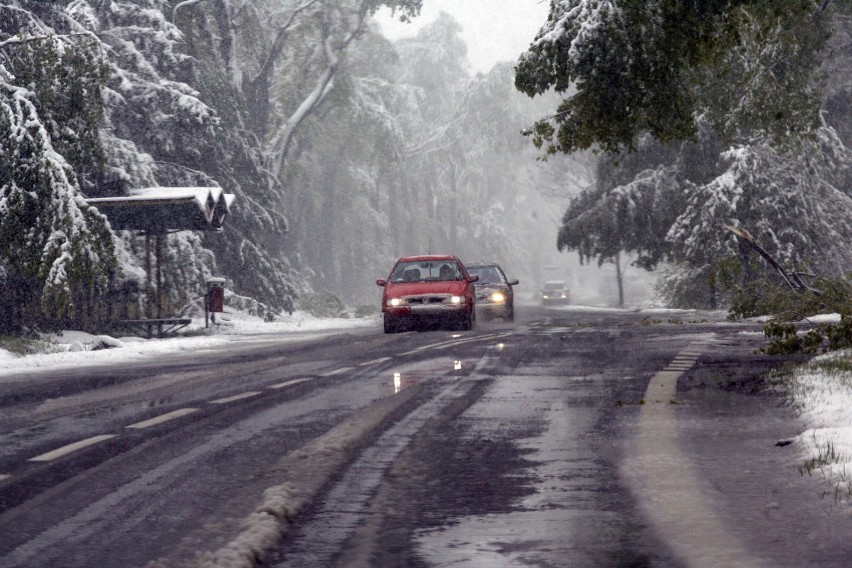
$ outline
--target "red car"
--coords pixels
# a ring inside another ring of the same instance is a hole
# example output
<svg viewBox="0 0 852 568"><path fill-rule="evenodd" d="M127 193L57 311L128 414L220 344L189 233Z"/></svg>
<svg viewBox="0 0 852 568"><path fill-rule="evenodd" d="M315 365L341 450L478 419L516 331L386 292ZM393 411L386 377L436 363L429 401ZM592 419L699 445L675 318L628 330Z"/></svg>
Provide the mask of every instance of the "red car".
<svg viewBox="0 0 852 568"><path fill-rule="evenodd" d="M475 322L475 291L473 283L478 280L478 276L470 276L459 258L449 255L406 256L398 260L387 279L377 279L376 284L384 288L382 307L385 333L391 333L419 324L448 325L463 330L471 330Z"/></svg>

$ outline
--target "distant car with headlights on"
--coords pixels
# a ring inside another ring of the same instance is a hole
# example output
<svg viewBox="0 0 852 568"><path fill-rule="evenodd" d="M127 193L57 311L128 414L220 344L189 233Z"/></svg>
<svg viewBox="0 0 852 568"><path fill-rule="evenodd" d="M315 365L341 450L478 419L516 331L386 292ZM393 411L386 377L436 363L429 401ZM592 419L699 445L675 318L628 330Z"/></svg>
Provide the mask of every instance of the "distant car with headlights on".
<svg viewBox="0 0 852 568"><path fill-rule="evenodd" d="M570 301L570 296L568 287L565 281L547 281L541 288L541 300L542 304L568 304Z"/></svg>
<svg viewBox="0 0 852 568"><path fill-rule="evenodd" d="M450 327L454 329L471 330L476 320L474 283L478 277L470 275L459 258L451 255L424 255L404 257L398 260L386 279L377 279L376 284L384 288L381 307L383 316L385 333L392 333L406 329L420 327L425 325Z"/></svg>
<svg viewBox="0 0 852 568"><path fill-rule="evenodd" d="M514 321L514 300L513 287L520 282L516 279L508 279L500 265L493 263L474 263L466 265L470 275L477 275L478 279L475 284L476 294L476 308L483 320L502 318L508 321Z"/></svg>

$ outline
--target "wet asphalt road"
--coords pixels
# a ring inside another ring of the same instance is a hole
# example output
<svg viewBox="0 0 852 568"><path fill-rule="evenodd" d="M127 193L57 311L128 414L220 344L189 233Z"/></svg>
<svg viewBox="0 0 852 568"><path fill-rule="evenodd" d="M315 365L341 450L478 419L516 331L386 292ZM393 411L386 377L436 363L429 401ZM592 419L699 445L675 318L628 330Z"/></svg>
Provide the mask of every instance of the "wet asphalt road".
<svg viewBox="0 0 852 568"><path fill-rule="evenodd" d="M0 566L124 566L237 565L248 557L236 542L264 543L251 562L259 566L721 566L714 550L731 549L730 565L845 566L852 550L843 537L848 515L826 515L818 484L795 473L795 459L773 443L797 433L794 417L775 396L758 390L754 376L781 363L753 353L760 344L757 327L695 312L655 314L526 306L517 310L518 322L483 323L473 332L424 331L385 336L379 327L294 343L266 342L236 346L227 353L191 354L137 368L79 370L0 382ZM256 518L266 490L287 484L282 506L261 520L276 522L271 541ZM654 386L675 389L661 401L652 399Z"/></svg>

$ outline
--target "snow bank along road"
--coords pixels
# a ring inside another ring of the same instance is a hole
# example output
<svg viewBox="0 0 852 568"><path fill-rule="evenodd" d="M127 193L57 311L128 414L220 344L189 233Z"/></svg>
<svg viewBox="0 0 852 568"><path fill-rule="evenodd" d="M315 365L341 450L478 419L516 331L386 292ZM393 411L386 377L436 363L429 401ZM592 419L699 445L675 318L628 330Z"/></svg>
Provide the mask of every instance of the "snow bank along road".
<svg viewBox="0 0 852 568"><path fill-rule="evenodd" d="M779 362L753 354L757 340L748 327L693 313L658 317L641 314L527 308L516 325L498 323L460 334L437 331L386 336L377 329L363 329L298 343L232 346L228 351L206 357L179 356L123 368L70 369L0 383L0 566L477 566L490 565L595 566L845 566L850 554L848 519L828 516L812 480L801 477L778 440L796 434L796 421L771 395L750 393L751 377Z"/></svg>

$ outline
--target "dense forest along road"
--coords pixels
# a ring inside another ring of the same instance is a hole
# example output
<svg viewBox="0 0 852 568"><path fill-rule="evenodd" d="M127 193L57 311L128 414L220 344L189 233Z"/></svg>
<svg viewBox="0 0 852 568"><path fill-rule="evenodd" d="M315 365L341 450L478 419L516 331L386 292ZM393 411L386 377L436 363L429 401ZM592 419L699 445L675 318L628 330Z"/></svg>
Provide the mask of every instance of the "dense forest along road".
<svg viewBox="0 0 852 568"><path fill-rule="evenodd" d="M849 521L828 521L811 481L797 474L777 440L798 433L790 411L756 387L752 378L780 362L754 353L761 341L758 325L728 323L718 314L624 311L518 306L516 323L482 323L472 332L429 331L384 335L379 326L286 343L273 340L235 345L221 352L194 353L120 368L83 368L0 380L0 566L531 566L843 566L850 548L839 536L817 547L807 532L835 530Z"/></svg>

